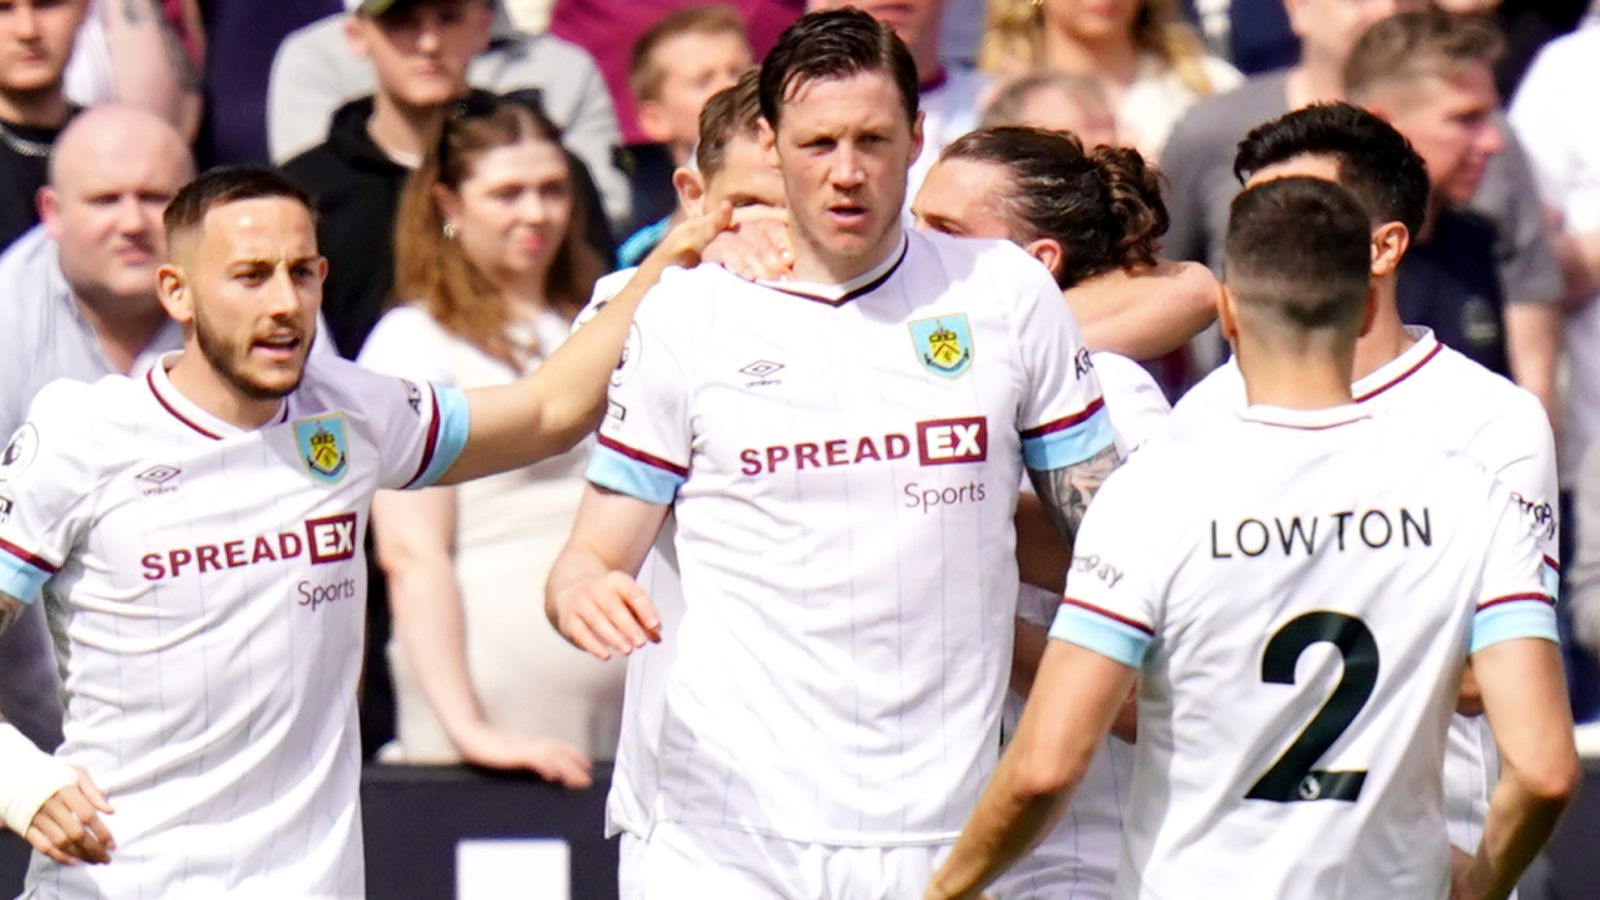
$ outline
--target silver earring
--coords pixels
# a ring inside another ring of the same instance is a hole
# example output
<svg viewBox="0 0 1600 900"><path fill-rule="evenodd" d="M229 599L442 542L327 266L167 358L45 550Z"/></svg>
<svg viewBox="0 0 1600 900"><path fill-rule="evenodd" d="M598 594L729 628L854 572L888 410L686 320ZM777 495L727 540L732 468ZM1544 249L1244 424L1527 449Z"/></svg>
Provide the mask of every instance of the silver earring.
<svg viewBox="0 0 1600 900"><path fill-rule="evenodd" d="M456 223L452 220L446 220L443 224L442 229L442 233L445 238L449 240L455 240L459 232Z"/></svg>

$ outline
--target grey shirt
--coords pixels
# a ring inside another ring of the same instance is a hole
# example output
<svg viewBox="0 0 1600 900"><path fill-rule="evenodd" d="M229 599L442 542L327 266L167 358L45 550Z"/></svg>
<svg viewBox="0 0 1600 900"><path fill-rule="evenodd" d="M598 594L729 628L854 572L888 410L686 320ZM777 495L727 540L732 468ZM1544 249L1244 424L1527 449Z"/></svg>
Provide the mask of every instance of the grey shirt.
<svg viewBox="0 0 1600 900"><path fill-rule="evenodd" d="M468 80L475 86L498 92L530 88L540 88L546 114L562 131L562 143L585 163L600 193L608 216L614 223L625 220L631 199L626 175L615 165L614 153L621 139L613 103L598 67L586 51L551 34L527 35L498 27L488 49L472 61ZM289 34L280 45L273 62L268 87L268 136L272 158L280 163L326 140L332 115L343 103L375 93L378 84L371 63L351 51L344 30L344 13L323 18Z"/></svg>
<svg viewBox="0 0 1600 900"><path fill-rule="evenodd" d="M9 246L0 258L0 327L10 352L0 354L0 434L9 437L25 420L34 395L48 382L61 378L91 381L116 373L105 356L98 337L73 297L59 265L56 243L37 225ZM52 750L61 740L60 688L41 605L36 603L0 638L0 714L41 747ZM133 374L140 374L158 361L161 354L183 347L181 326L169 320L135 360ZM4 482L0 481L0 517L9 514Z"/></svg>
<svg viewBox="0 0 1600 900"><path fill-rule="evenodd" d="M1172 224L1162 246L1164 254L1171 258L1204 262L1221 275L1222 247L1230 204L1240 187L1232 168L1238 144L1250 130L1289 111L1286 89L1287 71L1251 78L1235 90L1208 99L1192 107L1174 129L1164 149L1161 164L1169 183L1166 200ZM1497 121L1506 137L1506 148L1494 157L1469 209L1494 222L1496 232L1495 261L1508 302L1555 303L1563 293L1560 269L1547 232L1544 215L1527 158L1503 119Z"/></svg>

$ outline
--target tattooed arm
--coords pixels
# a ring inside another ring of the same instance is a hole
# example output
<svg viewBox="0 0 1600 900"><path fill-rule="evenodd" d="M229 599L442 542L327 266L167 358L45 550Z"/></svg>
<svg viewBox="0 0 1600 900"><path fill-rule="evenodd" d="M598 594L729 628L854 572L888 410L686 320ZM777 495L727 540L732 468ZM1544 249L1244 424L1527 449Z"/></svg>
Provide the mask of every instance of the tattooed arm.
<svg viewBox="0 0 1600 900"><path fill-rule="evenodd" d="M160 0L119 0L101 5L101 18L111 63L116 100L147 109L170 122L188 139L192 139L199 126L202 104L200 74L182 39L167 20ZM197 21L197 17L186 15L186 22Z"/></svg>
<svg viewBox="0 0 1600 900"><path fill-rule="evenodd" d="M1038 471L1029 469L1029 475L1035 490L1049 517L1069 549L1073 544L1087 507L1106 479L1122 460L1114 446L1107 446L1104 450L1084 461L1057 469Z"/></svg>

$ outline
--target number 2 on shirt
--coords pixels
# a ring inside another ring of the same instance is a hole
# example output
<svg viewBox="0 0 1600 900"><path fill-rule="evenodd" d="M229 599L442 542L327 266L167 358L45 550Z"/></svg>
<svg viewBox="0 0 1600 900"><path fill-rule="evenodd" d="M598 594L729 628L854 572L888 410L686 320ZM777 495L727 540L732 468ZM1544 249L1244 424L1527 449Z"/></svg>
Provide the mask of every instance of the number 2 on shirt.
<svg viewBox="0 0 1600 900"><path fill-rule="evenodd" d="M1379 669L1378 646L1370 630L1360 619L1341 613L1316 610L1293 619L1274 634L1266 646L1262 661L1262 679L1268 683L1294 685L1297 660L1309 646L1323 641L1334 644L1343 658L1342 677L1326 702L1291 745L1251 788L1245 798L1285 803L1322 800L1357 801L1367 774L1366 770L1329 771L1312 768L1354 720L1374 691Z"/></svg>

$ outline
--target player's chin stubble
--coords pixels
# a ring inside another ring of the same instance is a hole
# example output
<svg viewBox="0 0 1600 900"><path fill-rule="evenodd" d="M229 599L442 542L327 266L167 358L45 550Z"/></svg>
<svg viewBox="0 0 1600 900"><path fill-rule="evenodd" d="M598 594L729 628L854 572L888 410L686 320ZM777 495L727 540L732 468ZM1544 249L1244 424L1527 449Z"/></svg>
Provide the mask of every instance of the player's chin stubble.
<svg viewBox="0 0 1600 900"><path fill-rule="evenodd" d="M276 400L288 395L298 388L304 374L304 357L291 383L281 388L264 384L252 378L245 368L243 361L248 355L248 345L242 347L219 336L209 328L204 318L196 309L195 321L197 342L201 352L214 372L241 394L252 400Z"/></svg>

